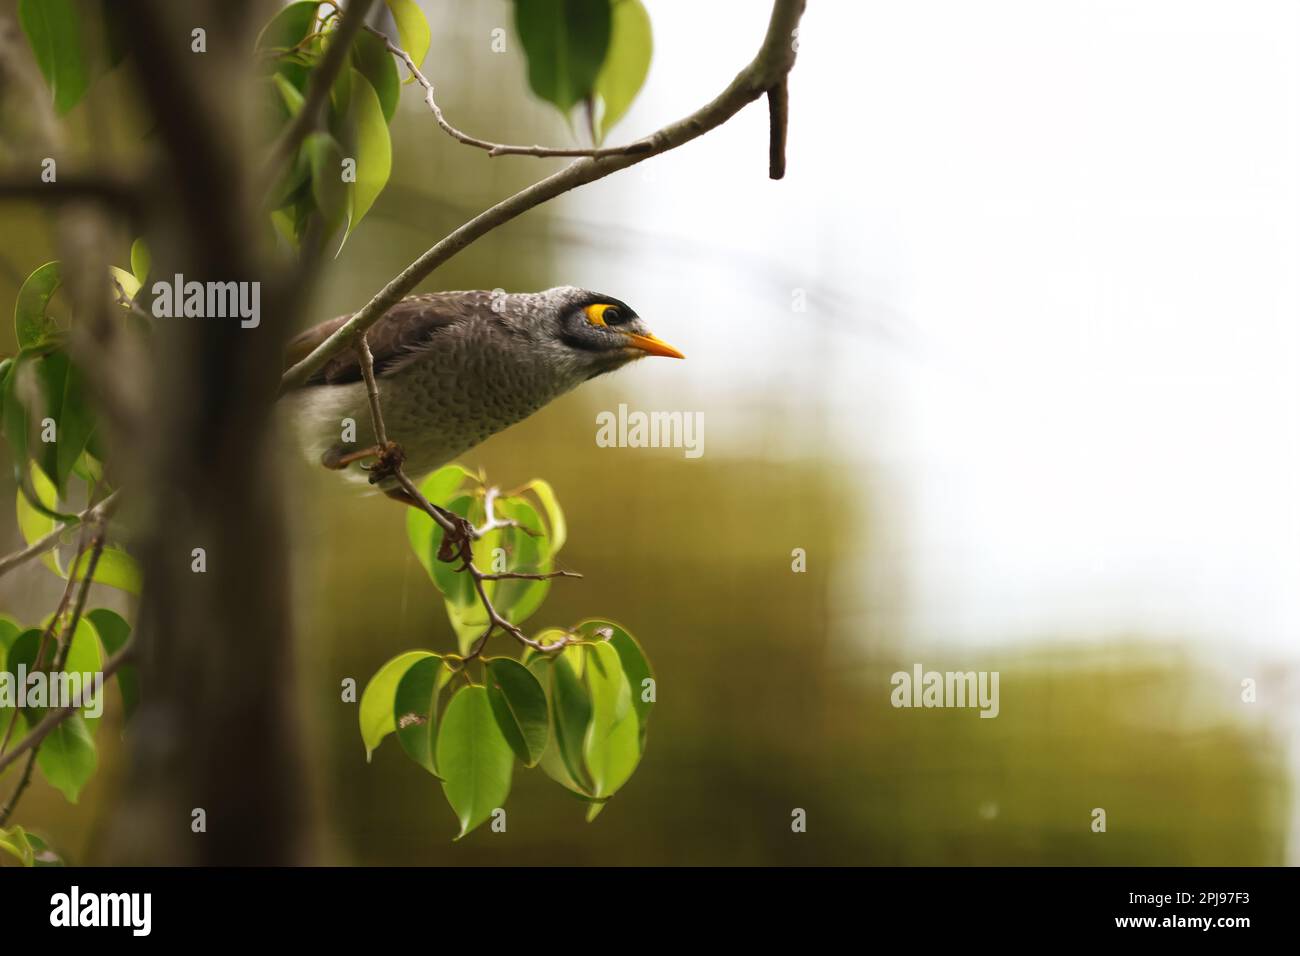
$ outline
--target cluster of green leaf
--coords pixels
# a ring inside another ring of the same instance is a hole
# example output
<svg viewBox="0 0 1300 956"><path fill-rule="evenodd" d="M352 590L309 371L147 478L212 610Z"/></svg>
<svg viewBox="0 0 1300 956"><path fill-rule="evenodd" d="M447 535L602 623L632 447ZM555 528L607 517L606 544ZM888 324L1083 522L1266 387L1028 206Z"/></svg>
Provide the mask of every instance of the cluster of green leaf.
<svg viewBox="0 0 1300 956"><path fill-rule="evenodd" d="M414 552L445 599L448 616L457 635L461 653L442 655L423 650L406 652L385 663L367 684L360 702L360 729L368 757L386 735L394 732L407 756L441 781L444 793L461 824L457 840L490 818L508 797L515 761L541 770L589 805L587 820L592 820L633 773L643 753L655 689L651 668L638 642L622 626L603 620L586 620L569 631L549 627L533 637L544 646L568 636L573 642L558 652L542 653L526 647L521 658L467 656L488 625L469 574L438 558L442 529L421 511L410 510L407 531ZM493 500L496 520L512 524L488 531L475 541L476 560L490 563L492 572L548 573L566 537L565 520L548 483L536 479L516 492ZM426 499L486 528L488 493L482 478L451 464L430 475L420 487ZM517 626L541 607L551 580L484 580L495 609Z"/></svg>
<svg viewBox="0 0 1300 956"><path fill-rule="evenodd" d="M96 608L82 615L73 631L60 672L53 668L53 638L42 640L49 621L48 617L41 626L24 628L11 617L0 615L0 669L11 675L46 673L48 687L54 687L55 674L94 674L102 671L105 660L124 646L130 635L130 625L118 614L110 609ZM102 715L102 701L86 687L81 711L63 719L41 742L35 761L44 778L74 804L97 767L95 737ZM26 731L38 725L47 709L24 700L21 708L16 695L0 697L0 737L18 741ZM0 847L14 854L28 866L54 856L40 840L16 827L9 831L0 830ZM139 680L136 668L127 664L115 674L125 716L131 717L139 701Z"/></svg>
<svg viewBox="0 0 1300 956"><path fill-rule="evenodd" d="M14 319L18 354L0 361L0 425L9 448L17 485L17 524L29 544L78 518L64 509L74 478L84 482L86 500L111 492L111 482L105 472L99 436L83 373L67 350L68 331L56 317L51 306L62 284L60 265L57 261L43 264L26 279L17 296ZM93 579L136 594L139 590L139 572L134 560L119 547L105 547ZM149 264L141 242L132 249L133 273L112 267L110 279L127 299L135 295L144 279ZM49 551L41 559L48 568L66 579L70 570L63 567L56 551Z"/></svg>
<svg viewBox="0 0 1300 956"><path fill-rule="evenodd" d="M652 31L649 16L640 0L515 0L516 28L527 57L529 86L537 96L554 105L567 119L579 103L585 108L593 135L599 141L625 115L647 76L653 51Z"/></svg>
<svg viewBox="0 0 1300 956"><path fill-rule="evenodd" d="M395 56L388 51L383 40L363 30L354 39L346 64L333 84L328 101L326 129L308 133L272 194L272 220L281 235L297 245L314 215L319 215L326 236L345 226L344 242L362 220L386 185L391 171L392 153L388 126L396 112L401 83ZM306 0L286 6L266 25L256 44L267 66L266 85L269 121L273 128L288 126L304 106L311 74L329 47L340 23L339 9ZM400 45L418 66L430 46L430 29L415 0L384 0L398 28Z"/></svg>
<svg viewBox="0 0 1300 956"><path fill-rule="evenodd" d="M82 372L67 351L68 330L52 309L61 285L60 264L52 261L32 272L19 291L15 309L15 329L19 353L0 361L0 420L15 470L17 523L24 540L31 544L63 526L72 527L79 519L66 504L78 481L84 483L84 500L102 499L111 489ZM44 777L73 803L97 766L94 734L99 720L84 713L65 718L41 743L36 762ZM101 672L105 658L123 647L131 630L126 621L109 609L94 609L82 615L68 641L63 672L83 674ZM12 619L0 615L0 670L16 676L22 666L31 675L39 662L48 674L54 662L52 647L66 621L58 622L41 654L42 637L51 620L25 629ZM91 580L138 595L141 584L140 569L125 549L105 544ZM44 709L0 699L0 739L17 740L41 719ZM16 828L0 832L0 846L29 864L54 857L39 839ZM111 278L126 297L135 296L148 270L147 253L139 242L132 251L134 274L114 267ZM40 557L46 568L63 579L83 580L90 557L85 553L66 567L56 548ZM127 713L133 711L139 691L135 669L125 666L116 675Z"/></svg>

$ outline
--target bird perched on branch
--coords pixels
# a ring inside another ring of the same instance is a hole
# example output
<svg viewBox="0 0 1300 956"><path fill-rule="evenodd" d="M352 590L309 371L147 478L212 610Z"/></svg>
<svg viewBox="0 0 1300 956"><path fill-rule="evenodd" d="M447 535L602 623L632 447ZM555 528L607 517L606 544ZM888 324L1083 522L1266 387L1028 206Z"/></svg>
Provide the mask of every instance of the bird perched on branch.
<svg viewBox="0 0 1300 956"><path fill-rule="evenodd" d="M632 308L614 297L566 286L535 293L447 292L410 296L400 301L367 332L387 436L401 447L408 472L418 477L440 467L492 435L525 418L581 383L648 355L683 358L682 354L653 335ZM303 384L282 397L307 457L356 480L373 482L393 498L409 500L391 478L364 470L364 459L381 457L385 450L356 437L373 434L367 392L359 356L350 348L334 357ZM302 332L288 346L288 364L302 360L349 319L343 315ZM347 421L356 423L349 435Z"/></svg>

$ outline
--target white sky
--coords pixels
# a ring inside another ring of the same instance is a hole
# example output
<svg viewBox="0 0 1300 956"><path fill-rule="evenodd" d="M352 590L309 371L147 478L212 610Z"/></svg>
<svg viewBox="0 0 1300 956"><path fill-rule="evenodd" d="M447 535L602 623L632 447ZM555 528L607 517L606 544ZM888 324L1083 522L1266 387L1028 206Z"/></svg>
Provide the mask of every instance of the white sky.
<svg viewBox="0 0 1300 956"><path fill-rule="evenodd" d="M1300 315L1300 5L1293 2L816 2L805 17L792 89L788 179L766 181L766 110L759 104L702 141L565 199L568 215L631 230L603 256L582 249L574 264L625 290L663 336L689 353L671 386L676 406L713 411L709 453L756 454L739 408L783 379L829 405L826 437L851 461L871 466L891 492L870 504L895 532L881 560L906 568L907 596L899 625L916 638L974 643L1121 632L1228 640L1295 655L1300 617L1300 419L1297 320ZM766 3L650 1L657 56L641 100L614 135L626 139L689 111L720 90L752 52L765 26ZM808 290L808 314L790 312L792 289ZM869 592L880 563L854 570ZM815 451L791 434L785 454Z"/></svg>

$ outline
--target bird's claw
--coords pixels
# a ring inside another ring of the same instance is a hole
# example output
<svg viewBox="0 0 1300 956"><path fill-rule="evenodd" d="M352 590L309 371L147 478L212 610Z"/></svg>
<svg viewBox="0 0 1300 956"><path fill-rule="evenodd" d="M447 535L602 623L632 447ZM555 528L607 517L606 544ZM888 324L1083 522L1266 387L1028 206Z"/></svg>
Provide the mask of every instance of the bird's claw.
<svg viewBox="0 0 1300 956"><path fill-rule="evenodd" d="M375 446L375 462L366 468L369 475L369 483L375 484L392 477L398 472L405 460L405 453L399 444L391 440L382 446Z"/></svg>
<svg viewBox="0 0 1300 956"><path fill-rule="evenodd" d="M469 567L472 557L471 545L474 535L474 529L472 523L462 516L443 510L443 514L453 523L454 530L444 533L437 556L440 561L446 562L461 561L461 566L458 570L464 570Z"/></svg>

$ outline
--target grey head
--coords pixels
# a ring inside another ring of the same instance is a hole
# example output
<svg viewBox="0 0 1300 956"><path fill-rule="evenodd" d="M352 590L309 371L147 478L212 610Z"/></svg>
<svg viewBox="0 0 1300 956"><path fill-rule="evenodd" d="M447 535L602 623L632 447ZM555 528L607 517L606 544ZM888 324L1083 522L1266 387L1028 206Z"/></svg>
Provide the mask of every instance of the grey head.
<svg viewBox="0 0 1300 956"><path fill-rule="evenodd" d="M547 363L564 377L584 381L650 355L684 358L679 351L656 337L633 308L624 301L609 295L569 286L561 286L534 293L498 295L491 306L508 324L513 332L530 340L529 344L546 358Z"/></svg>

